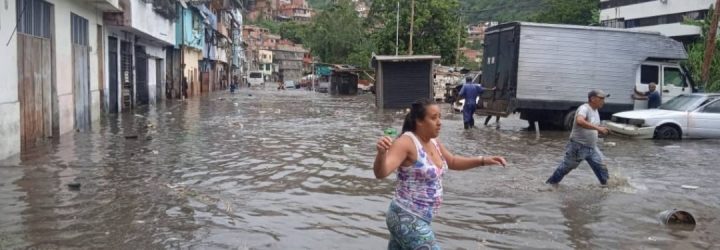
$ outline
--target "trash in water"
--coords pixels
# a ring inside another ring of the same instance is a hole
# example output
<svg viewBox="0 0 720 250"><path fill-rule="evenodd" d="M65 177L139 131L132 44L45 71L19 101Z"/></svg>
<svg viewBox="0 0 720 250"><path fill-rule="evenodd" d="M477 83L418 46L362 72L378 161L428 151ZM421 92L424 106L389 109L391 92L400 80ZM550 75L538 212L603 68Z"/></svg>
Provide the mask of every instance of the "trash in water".
<svg viewBox="0 0 720 250"><path fill-rule="evenodd" d="M688 212L675 209L667 210L662 212L658 214L658 218L662 224L669 225L690 225L693 227L687 229L692 229L696 223L694 217Z"/></svg>
<svg viewBox="0 0 720 250"><path fill-rule="evenodd" d="M138 135L126 135L125 138L128 139L138 139Z"/></svg>
<svg viewBox="0 0 720 250"><path fill-rule="evenodd" d="M264 114L267 112L265 111L259 111L260 114Z"/></svg>
<svg viewBox="0 0 720 250"><path fill-rule="evenodd" d="M172 115L172 112L166 112L165 115Z"/></svg>
<svg viewBox="0 0 720 250"><path fill-rule="evenodd" d="M700 188L698 186L686 185L682 185L681 188L686 189L696 189Z"/></svg>
<svg viewBox="0 0 720 250"><path fill-rule="evenodd" d="M234 103L234 106L237 106L235 107L239 106L239 103Z"/></svg>
<svg viewBox="0 0 720 250"><path fill-rule="evenodd" d="M139 114L135 114L134 116L139 118L143 118L145 117Z"/></svg>
<svg viewBox="0 0 720 250"><path fill-rule="evenodd" d="M222 100L226 99L221 97L219 98L218 99L218 100Z"/></svg>
<svg viewBox="0 0 720 250"><path fill-rule="evenodd" d="M149 123L145 126L148 128L153 128L156 126L154 124L150 123Z"/></svg>
<svg viewBox="0 0 720 250"><path fill-rule="evenodd" d="M604 145L607 146L613 147L617 145L615 142L605 142Z"/></svg>
<svg viewBox="0 0 720 250"><path fill-rule="evenodd" d="M155 150L153 150L152 153L156 155L160 154L159 153L159 151Z"/></svg>
<svg viewBox="0 0 720 250"><path fill-rule="evenodd" d="M79 183L73 182L75 183L70 183L66 185L68 186L70 190L79 190L81 186L81 184Z"/></svg>

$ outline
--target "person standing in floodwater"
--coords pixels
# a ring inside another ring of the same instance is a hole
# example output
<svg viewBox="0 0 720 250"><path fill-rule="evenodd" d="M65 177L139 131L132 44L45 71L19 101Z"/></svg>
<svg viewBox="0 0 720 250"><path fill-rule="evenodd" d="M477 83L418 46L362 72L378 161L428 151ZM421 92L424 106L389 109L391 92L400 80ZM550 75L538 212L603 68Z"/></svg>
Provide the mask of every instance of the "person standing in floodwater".
<svg viewBox="0 0 720 250"><path fill-rule="evenodd" d="M631 95L634 100L647 100L648 102L648 109L656 109L661 105L662 101L661 97L660 92L656 90L657 86L655 82L650 82L648 86L649 91L645 92L644 93L637 90L637 87L634 88L635 95Z"/></svg>
<svg viewBox="0 0 720 250"><path fill-rule="evenodd" d="M377 154L374 161L374 173L376 178L381 179L386 177L397 170L397 178L395 194L391 202L387 213L386 222L390 232L390 240L387 249L439 249L434 233L430 225L433 217L437 212L441 202L443 193L442 177L448 169L457 170L465 170L481 166L499 165L506 166L506 160L500 156L463 157L454 155L446 149L442 143L437 139L441 126L441 118L440 107L432 101L422 101L412 104L410 111L406 116L403 124L401 136L394 140L387 136L381 137L377 143Z"/></svg>
<svg viewBox="0 0 720 250"><path fill-rule="evenodd" d="M474 128L474 114L477 108L477 98L482 94L484 90L481 85L472 83L473 78L467 75L466 80L458 94L459 97L464 98L463 113L463 117L464 129Z"/></svg>
<svg viewBox="0 0 720 250"><path fill-rule="evenodd" d="M563 160L556 169L553 174L546 182L549 184L558 184L569 172L578 167L583 160L587 161L601 184L606 186L608 179L608 170L603 162L602 154L597 146L598 137L598 133L608 134L608 129L600 125L600 118L598 110L603 107L605 100L609 95L600 90L593 90L588 93L588 103L581 105L577 110L575 116L575 121L572 128L570 139L565 148L565 155Z"/></svg>

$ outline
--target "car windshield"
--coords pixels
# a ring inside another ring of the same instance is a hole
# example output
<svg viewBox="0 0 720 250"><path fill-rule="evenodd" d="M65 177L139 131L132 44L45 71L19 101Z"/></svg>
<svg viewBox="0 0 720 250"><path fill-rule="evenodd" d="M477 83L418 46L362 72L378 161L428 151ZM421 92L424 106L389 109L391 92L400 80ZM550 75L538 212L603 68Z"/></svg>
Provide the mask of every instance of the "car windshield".
<svg viewBox="0 0 720 250"><path fill-rule="evenodd" d="M254 73L250 73L250 78L261 78L262 76L262 74L257 72L252 72Z"/></svg>
<svg viewBox="0 0 720 250"><path fill-rule="evenodd" d="M696 104L704 97L693 95L682 95L678 96L659 106L659 109L668 110L682 111L686 111L696 107Z"/></svg>

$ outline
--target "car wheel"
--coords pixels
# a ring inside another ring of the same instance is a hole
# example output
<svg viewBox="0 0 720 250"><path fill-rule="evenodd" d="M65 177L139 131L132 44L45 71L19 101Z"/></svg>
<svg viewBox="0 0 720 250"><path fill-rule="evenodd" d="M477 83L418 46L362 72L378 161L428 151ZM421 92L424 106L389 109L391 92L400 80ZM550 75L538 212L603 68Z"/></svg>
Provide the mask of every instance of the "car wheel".
<svg viewBox="0 0 720 250"><path fill-rule="evenodd" d="M676 140L681 138L681 132L676 128L672 126L666 125L658 127L655 131L655 133L654 137L657 139L665 139Z"/></svg>

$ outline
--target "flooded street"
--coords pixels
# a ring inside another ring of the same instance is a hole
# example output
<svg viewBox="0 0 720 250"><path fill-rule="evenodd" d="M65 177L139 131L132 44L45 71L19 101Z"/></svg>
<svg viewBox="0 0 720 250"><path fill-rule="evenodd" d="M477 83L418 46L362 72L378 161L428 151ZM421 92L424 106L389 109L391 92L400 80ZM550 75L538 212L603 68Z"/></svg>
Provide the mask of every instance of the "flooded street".
<svg viewBox="0 0 720 250"><path fill-rule="evenodd" d="M386 127L400 128L404 114L394 111L376 112L372 95L337 97L299 90L271 91L242 89L239 94L219 93L182 102L172 101L132 114L104 117L90 132L65 135L59 141L34 149L20 160L0 162L0 249L28 248L147 249L384 249L387 245L385 214L394 190L394 176L385 180L375 180L372 169L376 141ZM485 126L469 131L462 130L461 114L451 114L446 105L440 139L455 155L504 155L510 163L509 168L493 167L448 173L443 181L445 189L444 203L432 225L443 249L521 248L568 249L720 249L720 184L720 140L691 140L672 142L606 138L616 146L601 146L611 173L610 187L601 188L586 162L567 176L558 189L544 184L561 159L568 132L543 130L537 139L534 132L520 131L527 124L515 118L502 119L500 129ZM657 214L673 207L691 212L699 223L692 231L674 229L659 224ZM68 188L69 183L81 183L79 191ZM696 190L682 189L682 185L699 186Z"/></svg>

